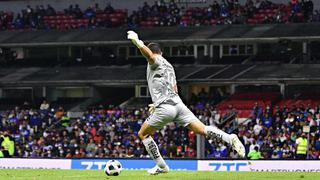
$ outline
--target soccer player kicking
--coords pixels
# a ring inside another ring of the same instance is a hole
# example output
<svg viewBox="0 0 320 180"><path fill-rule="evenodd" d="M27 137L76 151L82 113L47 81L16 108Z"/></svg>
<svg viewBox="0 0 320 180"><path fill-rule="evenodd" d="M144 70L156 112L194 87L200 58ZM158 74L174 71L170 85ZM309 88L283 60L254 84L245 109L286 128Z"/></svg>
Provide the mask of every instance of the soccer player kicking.
<svg viewBox="0 0 320 180"><path fill-rule="evenodd" d="M133 31L127 31L127 38L137 47L148 62L147 69L147 80L149 89L153 104L149 105L149 109L150 115L143 124L138 134L151 158L156 162L156 166L153 168L148 170L148 173L153 175L161 173L165 173L169 171L169 167L165 162L160 153L157 145L153 139L152 136L155 132L170 122L175 122L193 131L210 139L217 139L222 140L231 145L234 150L242 157L245 157L245 148L241 142L235 134L228 134L216 127L204 125L184 104L178 95L178 92L176 78L173 66L162 56L162 52L158 43L151 43L146 46L144 45L143 41L139 40L137 33Z"/></svg>

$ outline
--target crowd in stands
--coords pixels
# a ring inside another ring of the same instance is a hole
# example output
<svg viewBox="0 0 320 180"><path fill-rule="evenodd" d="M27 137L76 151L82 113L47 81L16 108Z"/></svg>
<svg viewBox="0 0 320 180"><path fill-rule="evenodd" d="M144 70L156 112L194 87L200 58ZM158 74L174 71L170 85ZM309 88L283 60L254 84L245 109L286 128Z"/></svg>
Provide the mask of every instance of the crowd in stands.
<svg viewBox="0 0 320 180"><path fill-rule="evenodd" d="M149 157L137 135L140 126L148 116L147 108L133 109L123 109L116 107L95 106L88 109L81 118L70 118L63 108L51 108L49 103L45 101L37 108L33 108L26 104L0 113L0 138L1 150L5 156L24 157L43 157L72 158L95 157L99 158L110 157ZM237 133L245 146L249 159L295 159L299 158L296 153L297 146L296 142L298 138L305 135L302 130L305 125L311 128L309 148L309 159L320 159L320 106L301 105L297 106L266 107L255 104L249 117L250 121L238 124L226 122L221 123L224 116L220 114L219 110L213 101L209 101L208 94L203 91L189 107L200 120L209 125L215 125L230 133ZM161 153L164 157L196 157L196 135L191 131L172 123L167 125L164 129L155 134L154 138L158 145ZM210 139L206 144L206 157L211 158L238 158L237 154L229 148L227 144ZM234 113L238 111L232 107Z"/></svg>
<svg viewBox="0 0 320 180"><path fill-rule="evenodd" d="M71 158L94 157L146 157L147 155L144 148L137 135L138 130L148 115L148 109L137 109L133 110L121 109L114 107L106 108L99 106L90 109L80 118L71 120L62 107L52 110L47 102L43 102L39 109L33 109L28 106L17 107L13 110L3 111L0 116L1 117L0 128L1 135L0 142L5 149L11 149L4 146L2 136L9 136L11 140L15 142L15 149L10 151L12 156L21 157L56 157ZM185 129L172 124L155 135L155 140L162 144L159 147L164 156L177 157L196 156L194 148L195 144L195 135ZM178 136L182 138L174 138Z"/></svg>
<svg viewBox="0 0 320 180"><path fill-rule="evenodd" d="M316 96L306 99L295 99L277 101L273 106L269 100L277 99L277 93L240 93L231 96L231 98L220 103L217 107L222 109L212 111L211 116L220 112L218 118L207 116L207 123L219 126L221 119L226 118L233 114L239 119L246 119L250 121L237 125L235 128L233 124L226 124L221 128L230 133L236 131L244 143L247 153L251 154L257 151L262 155L259 159L286 159L301 158L296 154L297 150L297 139L301 138L306 139L307 137L303 130L304 125L310 127L309 154L309 159L320 159L320 111L319 100ZM226 158L234 155L234 152L230 152L226 144L221 143L220 147L218 146L208 144L209 157L221 157ZM249 95L252 98L259 97L260 101L250 104ZM225 102L230 103L226 110L222 110L224 106L220 106ZM242 111L247 112L246 108L246 104L250 106L249 113L238 113ZM237 101L234 99L238 99L238 103L240 106L233 106ZM265 95L273 96L275 97L264 97ZM204 111L209 108L205 108Z"/></svg>
<svg viewBox="0 0 320 180"><path fill-rule="evenodd" d="M181 27L195 26L229 24L259 24L282 23L315 22L320 22L320 16L319 10L314 10L314 6L312 0L291 0L286 4L281 4L268 0L247 0L245 4L240 4L238 0L227 0L215 1L210 5L206 7L191 7L187 8L180 4L175 3L175 0L168 3L160 0L150 4L144 1L143 5L129 14L127 9L116 9L110 4L102 8L97 4L91 6L86 9L81 9L78 4L72 5L62 11L55 10L55 8L49 5L45 6L41 5L34 7L28 6L19 13L0 11L0 29L4 30L35 29L64 29L87 28L127 26L131 28L140 27L171 26L183 26Z"/></svg>

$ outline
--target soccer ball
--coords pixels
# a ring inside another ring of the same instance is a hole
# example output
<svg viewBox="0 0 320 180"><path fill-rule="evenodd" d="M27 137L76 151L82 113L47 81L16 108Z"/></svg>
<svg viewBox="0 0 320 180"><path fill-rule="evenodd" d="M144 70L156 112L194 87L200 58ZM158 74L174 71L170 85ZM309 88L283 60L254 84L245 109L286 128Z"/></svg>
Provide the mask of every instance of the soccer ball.
<svg viewBox="0 0 320 180"><path fill-rule="evenodd" d="M111 176L116 176L120 175L120 173L122 170L122 166L120 162L116 160L109 160L106 164L106 165L104 169L104 173L105 171L106 175Z"/></svg>

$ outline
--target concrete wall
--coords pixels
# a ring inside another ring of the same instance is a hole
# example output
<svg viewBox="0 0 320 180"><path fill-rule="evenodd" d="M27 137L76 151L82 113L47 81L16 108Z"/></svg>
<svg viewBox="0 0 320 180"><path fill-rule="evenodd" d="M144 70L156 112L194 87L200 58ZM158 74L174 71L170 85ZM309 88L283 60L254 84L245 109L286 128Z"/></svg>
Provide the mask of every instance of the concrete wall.
<svg viewBox="0 0 320 180"><path fill-rule="evenodd" d="M149 4L153 4L155 0L17 0L15 1L1 1L0 4L0 11L7 11L20 12L20 10L24 8L28 5L32 5L30 6L34 7L37 5L45 5L49 4L53 6L56 10L62 10L66 8L71 4L79 4L79 5L83 10L87 7L96 3L99 3L100 7L104 8L109 1L111 3L113 7L122 9L125 8L131 10L137 9L137 8L143 4L143 2L148 2ZM208 6L208 4L210 4L215 0L206 0L207 4L190 4L187 6ZM313 0L316 8L320 9L320 1L318 0ZM290 0L272 0L275 2L282 3L286 3ZM242 4L246 2L246 0L239 0Z"/></svg>

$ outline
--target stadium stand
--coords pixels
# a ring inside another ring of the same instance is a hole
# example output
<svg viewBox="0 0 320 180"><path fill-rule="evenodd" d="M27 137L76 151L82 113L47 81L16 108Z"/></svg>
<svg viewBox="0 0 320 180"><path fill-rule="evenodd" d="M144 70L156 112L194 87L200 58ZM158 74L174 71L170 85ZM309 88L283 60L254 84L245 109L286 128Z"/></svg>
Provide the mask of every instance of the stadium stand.
<svg viewBox="0 0 320 180"><path fill-rule="evenodd" d="M93 157L144 157L148 156L136 135L139 127L147 116L147 109L143 108L137 109L123 109L99 106L89 109L82 118L67 120L64 109L60 107L52 111L50 107L39 109L24 105L1 113L2 120L1 125L2 132L8 132L15 141L16 147L15 157L61 157L70 158ZM304 124L308 124L317 131L320 123L319 106L305 106L300 101L296 101L300 106L296 108L289 108L281 101L273 107L273 103L280 100L280 93L239 93L218 104L216 109L214 105L199 101L190 105L190 109L206 124L219 125L220 118L224 118L224 112L220 109L229 108L230 104L238 112L245 109L251 113L244 113L240 115L253 119L247 124L240 124L236 127L249 153L254 146L258 146L265 159L295 159L295 140L300 133ZM155 135L155 139L160 145L160 151L166 157L195 157L196 153L195 142L195 135L191 132L174 124L169 124L166 128ZM207 149L207 157L215 158L238 157L225 145L220 143L212 145L210 141L206 143ZM319 136L315 132L311 137L311 159L319 159L319 150L315 145ZM232 130L232 124L227 124L223 127L228 133ZM209 94L203 94L197 97L204 100ZM169 139L178 136L182 138Z"/></svg>
<svg viewBox="0 0 320 180"><path fill-rule="evenodd" d="M69 158L92 157L98 157L102 158L106 156L113 157L145 157L147 153L144 150L137 135L140 126L147 116L147 109L140 109L128 110L116 108L104 108L99 106L88 111L81 119L65 120L66 115L62 107L58 108L53 111L49 108L45 109L32 109L24 106L7 111L2 111L1 116L2 117L1 126L2 132L8 132L15 141L16 149L15 157L62 157ZM187 156L186 150L194 147L194 138L190 139L190 144L185 141L187 140L181 137L182 143L177 138L169 139L163 137L164 133L174 133L175 136L190 136L187 131L173 124L163 131L155 136L155 140L162 143L164 146L160 148L166 157L182 157ZM194 153L190 157L195 157ZM189 145L190 147L184 146Z"/></svg>
<svg viewBox="0 0 320 180"><path fill-rule="evenodd" d="M222 1L220 4L217 0L212 4L206 7L194 7L186 8L177 4L173 1L166 3L157 0L152 6L146 2L138 9L129 14L127 9L115 9L109 3L105 8L101 8L98 3L83 10L77 5L71 5L67 8L63 10L56 10L50 5L45 6L39 5L35 7L28 6L19 13L5 12L0 12L0 28L3 30L15 30L24 29L28 30L37 29L70 29L85 28L110 27L127 26L131 28L140 27L148 27L179 26L183 27L196 26L206 26L226 24L272 24L285 23L318 22L319 11L314 11L313 1L291 1L286 4L280 4L269 1L257 1L255 2L251 0L242 5L237 1Z"/></svg>

